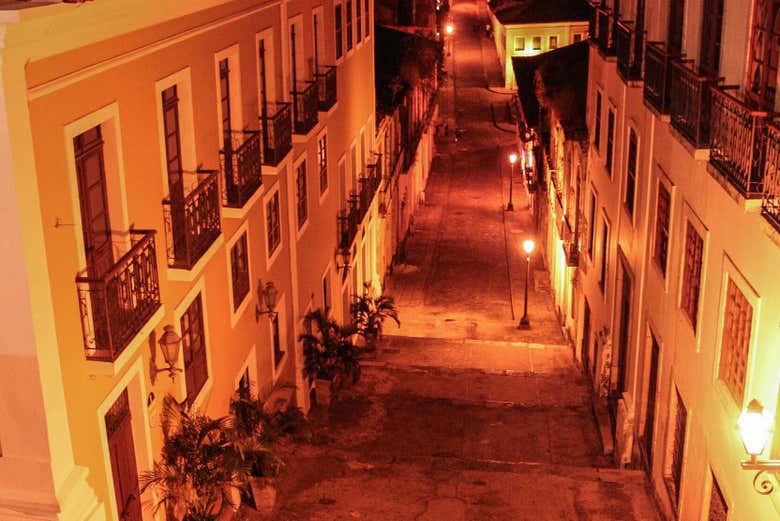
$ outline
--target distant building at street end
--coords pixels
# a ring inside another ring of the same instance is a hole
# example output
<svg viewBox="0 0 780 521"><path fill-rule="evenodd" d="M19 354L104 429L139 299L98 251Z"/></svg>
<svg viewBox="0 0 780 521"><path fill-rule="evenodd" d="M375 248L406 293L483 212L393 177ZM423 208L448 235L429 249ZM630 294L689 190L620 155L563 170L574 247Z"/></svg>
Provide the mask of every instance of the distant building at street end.
<svg viewBox="0 0 780 521"><path fill-rule="evenodd" d="M533 56L588 39L589 5L583 0L522 0L516 1L498 0L490 2L490 19L493 37L502 67L506 88L515 88L516 84L512 64L512 56Z"/></svg>

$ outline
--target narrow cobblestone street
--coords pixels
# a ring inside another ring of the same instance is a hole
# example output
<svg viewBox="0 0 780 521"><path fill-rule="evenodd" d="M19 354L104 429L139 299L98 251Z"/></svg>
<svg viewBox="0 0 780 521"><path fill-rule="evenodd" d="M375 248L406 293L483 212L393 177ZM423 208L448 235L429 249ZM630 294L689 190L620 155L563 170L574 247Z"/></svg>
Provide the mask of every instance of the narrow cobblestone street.
<svg viewBox="0 0 780 521"><path fill-rule="evenodd" d="M384 288L397 299L402 326L388 325L375 359L365 362L361 382L341 394L328 411L314 410L315 442L294 446L280 478L276 520L558 520L651 521L659 519L643 473L613 469L603 452L591 408L591 393L561 333L541 261L536 258L529 293L530 331L516 329L523 307L525 264L519 244L533 232L522 181L513 186L515 212L507 212L508 166L503 164L514 137L503 111L511 95L496 87L501 80L495 49L481 30L488 16L482 2L457 2L450 11L457 31L444 62L449 76L440 96L441 118L447 121L451 133L440 139L424 202L415 216L414 230L407 240L404 256ZM463 135L456 143L451 132L463 128Z"/></svg>

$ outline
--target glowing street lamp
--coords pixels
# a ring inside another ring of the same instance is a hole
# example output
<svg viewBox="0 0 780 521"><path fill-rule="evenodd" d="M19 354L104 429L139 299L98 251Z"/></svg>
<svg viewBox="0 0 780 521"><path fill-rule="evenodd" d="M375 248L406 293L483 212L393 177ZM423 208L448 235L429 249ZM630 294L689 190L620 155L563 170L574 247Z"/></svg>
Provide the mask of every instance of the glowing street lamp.
<svg viewBox="0 0 780 521"><path fill-rule="evenodd" d="M530 276L530 263L531 255L535 248L535 241L531 239L524 240L522 245L523 249L526 254L526 260L527 266L525 278L524 299L524 311L519 323L518 329L530 329L530 323L527 312L528 306L528 288Z"/></svg>
<svg viewBox="0 0 780 521"><path fill-rule="evenodd" d="M513 151L509 156L509 161L511 166L511 170L509 182L509 201L506 208L507 211L513 211L513 188L514 168L518 158L517 154Z"/></svg>
<svg viewBox="0 0 780 521"><path fill-rule="evenodd" d="M448 22L445 27L445 33L448 35L452 35L454 31L454 26L453 24Z"/></svg>
<svg viewBox="0 0 780 521"><path fill-rule="evenodd" d="M780 471L780 460L759 460L758 456L762 453L769 439L773 422L772 414L765 410L758 400L752 399L741 415L738 421L740 434L746 451L750 459L741 461L741 469L746 470L758 470L753 481L754 488L759 494L768 495L774 490L774 484L768 477L761 477L765 471Z"/></svg>

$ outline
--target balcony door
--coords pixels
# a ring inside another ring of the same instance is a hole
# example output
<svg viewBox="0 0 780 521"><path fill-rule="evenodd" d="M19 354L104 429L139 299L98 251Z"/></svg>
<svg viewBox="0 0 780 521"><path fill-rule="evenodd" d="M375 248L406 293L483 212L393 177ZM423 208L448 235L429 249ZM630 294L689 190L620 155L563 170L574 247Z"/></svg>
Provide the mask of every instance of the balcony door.
<svg viewBox="0 0 780 521"><path fill-rule="evenodd" d="M173 237L173 244L175 260L185 259L187 253L185 240L187 231L184 202L184 189L182 168L179 119L177 86L173 85L161 93L162 99L165 147L169 194L171 205L171 229Z"/></svg>
<svg viewBox="0 0 780 521"><path fill-rule="evenodd" d="M124 390L117 400L105 415L105 420L112 474L118 517L120 521L142 521L138 476L134 448L131 418L127 390Z"/></svg>
<svg viewBox="0 0 780 521"><path fill-rule="evenodd" d="M669 53L673 55L680 54L682 50L683 25L685 5L683 0L671 0L669 6L668 32L667 37L667 42Z"/></svg>
<svg viewBox="0 0 780 521"><path fill-rule="evenodd" d="M704 0L702 22L702 30L699 63L702 72L710 78L717 78L719 74L719 63L720 57L723 11L724 0Z"/></svg>
<svg viewBox="0 0 780 521"><path fill-rule="evenodd" d="M73 138L78 182L84 244L88 277L99 277L106 273L113 264L113 255L106 183L101 127L99 125Z"/></svg>
<svg viewBox="0 0 780 521"><path fill-rule="evenodd" d="M228 57L219 61L219 89L221 116L221 122L223 137L223 155L225 179L225 190L228 201L236 201L238 197L238 184L236 179L238 172L234 172L233 163L234 149L232 139L232 126L231 111L230 88L230 71Z"/></svg>
<svg viewBox="0 0 780 521"><path fill-rule="evenodd" d="M765 110L774 110L777 84L778 64L780 48L777 43L780 36L780 0L754 0L753 17L749 49L748 75L746 85L747 94L750 100L758 107Z"/></svg>

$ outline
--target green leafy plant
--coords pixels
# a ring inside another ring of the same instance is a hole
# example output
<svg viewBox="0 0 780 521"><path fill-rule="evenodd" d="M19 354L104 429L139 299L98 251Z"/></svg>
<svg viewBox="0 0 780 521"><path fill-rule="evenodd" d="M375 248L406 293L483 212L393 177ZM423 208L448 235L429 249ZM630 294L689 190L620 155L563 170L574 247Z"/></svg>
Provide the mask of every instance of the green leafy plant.
<svg viewBox="0 0 780 521"><path fill-rule="evenodd" d="M232 416L213 418L192 411L169 395L164 398L160 419L164 437L160 459L154 463L152 470L143 473L140 479L142 492L152 488L157 498L155 513L163 506L168 515L177 520L200 521L215 521L224 506L231 505L236 492L246 488L249 474L249 465L234 442Z"/></svg>
<svg viewBox="0 0 780 521"><path fill-rule="evenodd" d="M356 295L351 306L351 313L358 332L365 338L367 345L373 346L377 339L381 336L383 329L383 324L388 319L392 319L400 328L400 321L394 299L392 296L382 294L376 297L372 293L370 284L366 283L364 286L363 294L359 296Z"/></svg>
<svg viewBox="0 0 780 521"><path fill-rule="evenodd" d="M270 445L273 440L267 437L267 426L270 417L264 411L264 403L261 399L253 397L248 385L242 383L231 400L230 407L230 412L233 418L232 440L235 446L243 458L250 466L251 475L257 477L273 477L277 475L282 462Z"/></svg>
<svg viewBox="0 0 780 521"><path fill-rule="evenodd" d="M263 430L263 439L273 441L284 436L288 436L296 441L311 441L312 437L312 431L310 422L301 409L296 407L291 407L286 409L277 411L266 415L264 419Z"/></svg>
<svg viewBox="0 0 780 521"><path fill-rule="evenodd" d="M357 331L354 325L341 326L325 312L319 309L307 313L306 318L309 322L311 332L304 333L299 336L299 340L303 343L304 362L303 373L305 377L331 380L337 382L345 378L350 378L355 382L360 377L360 368L358 358L358 349L353 343L351 338Z"/></svg>

